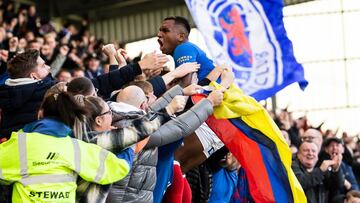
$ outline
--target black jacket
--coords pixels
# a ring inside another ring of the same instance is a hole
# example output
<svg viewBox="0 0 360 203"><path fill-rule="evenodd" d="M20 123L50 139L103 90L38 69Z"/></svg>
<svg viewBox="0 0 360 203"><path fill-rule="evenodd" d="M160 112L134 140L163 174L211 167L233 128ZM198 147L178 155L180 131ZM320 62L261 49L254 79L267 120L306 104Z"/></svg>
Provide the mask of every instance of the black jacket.
<svg viewBox="0 0 360 203"><path fill-rule="evenodd" d="M48 89L56 83L49 73L47 77L40 81L30 84L21 85L15 86L10 86L4 85L0 86L0 107L2 111L0 127L0 137L4 137L9 138L12 131L16 131L23 127L26 124L36 120L37 118L37 112L41 104L43 97Z"/></svg>
<svg viewBox="0 0 360 203"><path fill-rule="evenodd" d="M37 118L37 112L40 106L46 91L53 86L56 82L49 73L47 77L40 81L30 84L11 86L4 85L0 86L0 110L2 108L0 126L0 138L5 137L9 139L11 132L21 129L26 124L36 120ZM125 84L131 81L133 81L135 76L141 74L142 72L138 64L130 64L122 68L97 77L92 80L94 87L99 89L99 94L104 98L109 98L112 91L119 89Z"/></svg>
<svg viewBox="0 0 360 203"><path fill-rule="evenodd" d="M312 172L308 172L301 164L297 158L292 164L292 168L304 191L307 198L308 203L325 203L330 202L332 198L336 195L335 192L343 185L344 181L343 174L341 170L335 172L327 171L325 172L321 171L319 167L314 168Z"/></svg>

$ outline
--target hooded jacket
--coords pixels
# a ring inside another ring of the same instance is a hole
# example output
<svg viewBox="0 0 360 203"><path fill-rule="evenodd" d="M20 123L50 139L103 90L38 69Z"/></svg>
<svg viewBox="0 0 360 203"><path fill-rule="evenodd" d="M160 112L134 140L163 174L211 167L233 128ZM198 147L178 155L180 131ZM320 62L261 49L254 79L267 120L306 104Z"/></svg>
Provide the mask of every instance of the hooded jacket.
<svg viewBox="0 0 360 203"><path fill-rule="evenodd" d="M29 78L28 80L22 80L17 83L9 83L7 79L6 85L0 86L0 108L2 109L2 113L0 127L0 137L10 137L11 132L16 131L23 127L26 124L35 121L37 118L37 112L40 106L44 96L47 90L57 82L49 75L42 80L33 80ZM28 83L32 81L32 83Z"/></svg>

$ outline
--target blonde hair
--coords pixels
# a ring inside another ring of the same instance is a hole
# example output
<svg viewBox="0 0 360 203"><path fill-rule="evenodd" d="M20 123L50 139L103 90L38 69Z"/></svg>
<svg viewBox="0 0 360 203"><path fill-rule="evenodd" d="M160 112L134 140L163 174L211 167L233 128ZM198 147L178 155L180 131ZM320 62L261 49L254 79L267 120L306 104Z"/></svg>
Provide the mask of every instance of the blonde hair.
<svg viewBox="0 0 360 203"><path fill-rule="evenodd" d="M67 92L67 83L65 82L60 82L54 85L49 89L46 92L44 96L44 98L49 96L50 95L58 94L62 92Z"/></svg>

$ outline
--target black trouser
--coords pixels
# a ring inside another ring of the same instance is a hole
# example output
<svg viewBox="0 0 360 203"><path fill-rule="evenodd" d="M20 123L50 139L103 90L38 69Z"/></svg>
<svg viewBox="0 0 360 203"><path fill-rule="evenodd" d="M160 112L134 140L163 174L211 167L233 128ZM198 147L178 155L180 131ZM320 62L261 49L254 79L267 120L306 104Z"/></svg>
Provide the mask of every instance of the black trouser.
<svg viewBox="0 0 360 203"><path fill-rule="evenodd" d="M8 186L0 185L0 202L3 203L11 203L12 195L12 191L13 185Z"/></svg>

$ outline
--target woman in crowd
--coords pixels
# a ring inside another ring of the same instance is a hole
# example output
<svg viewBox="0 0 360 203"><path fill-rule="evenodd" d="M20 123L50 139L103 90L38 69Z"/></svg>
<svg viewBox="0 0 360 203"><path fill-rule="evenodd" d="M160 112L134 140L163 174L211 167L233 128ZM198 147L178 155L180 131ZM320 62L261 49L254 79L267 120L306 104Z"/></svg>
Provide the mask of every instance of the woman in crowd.
<svg viewBox="0 0 360 203"><path fill-rule="evenodd" d="M78 102L90 112L82 126L86 125L83 131L84 133L79 132L79 134L75 136L79 139L99 145L99 146L116 154L120 158L124 158L133 159L135 148L134 144L149 136L152 133L160 127L160 120L153 120L151 121L145 116L135 120L127 128L116 128L112 127L112 112L108 104L104 100L99 97L93 96L87 96L77 95L76 97ZM91 184L85 180L79 180L78 183L79 187L77 192L77 198L87 202L103 202L107 196L110 185L101 186L96 184Z"/></svg>
<svg viewBox="0 0 360 203"><path fill-rule="evenodd" d="M59 202L75 202L75 191L77 187L76 180L77 175L90 182L95 182L99 184L108 184L121 179L128 173L132 162L131 157L120 159L113 154L95 145L88 144L82 141L72 138L76 122L84 122L86 110L77 104L73 97L67 93L63 92L44 98L39 115L41 119L32 123L25 125L23 129L17 132L13 132L11 138L0 146L0 181L10 184L13 183L13 189L12 202L42 202L46 201Z"/></svg>

